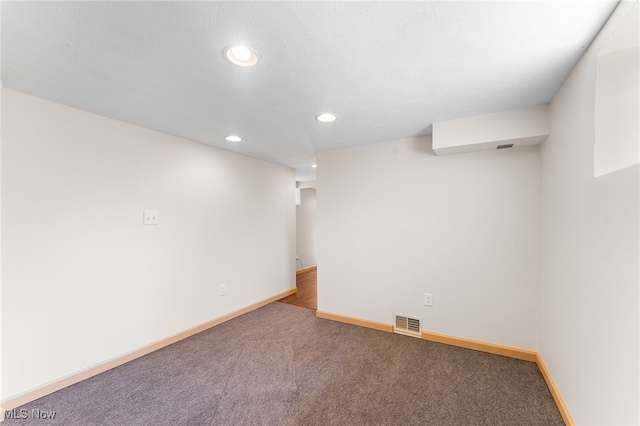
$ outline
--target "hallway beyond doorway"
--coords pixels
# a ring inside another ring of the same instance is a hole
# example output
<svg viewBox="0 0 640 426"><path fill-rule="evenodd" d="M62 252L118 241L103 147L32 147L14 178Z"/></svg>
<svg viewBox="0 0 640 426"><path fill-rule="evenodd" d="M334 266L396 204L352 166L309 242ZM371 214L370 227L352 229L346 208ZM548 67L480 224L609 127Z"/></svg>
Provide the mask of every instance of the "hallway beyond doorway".
<svg viewBox="0 0 640 426"><path fill-rule="evenodd" d="M297 306L315 310L317 310L317 268L313 268L296 275L296 286L298 290L295 294L291 295L279 300L279 302L290 304Z"/></svg>

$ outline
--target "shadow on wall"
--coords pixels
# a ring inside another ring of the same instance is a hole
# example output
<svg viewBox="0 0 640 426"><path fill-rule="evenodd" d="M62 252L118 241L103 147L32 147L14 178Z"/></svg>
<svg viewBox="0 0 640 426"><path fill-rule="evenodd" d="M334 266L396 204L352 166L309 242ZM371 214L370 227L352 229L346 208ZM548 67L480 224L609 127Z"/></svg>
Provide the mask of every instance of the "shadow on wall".
<svg viewBox="0 0 640 426"><path fill-rule="evenodd" d="M426 136L412 139L412 147L413 151L422 154L426 154L436 156L436 154L433 149L433 139L431 134Z"/></svg>
<svg viewBox="0 0 640 426"><path fill-rule="evenodd" d="M432 136L433 128L433 123L424 129L420 132L415 135L412 139L412 148L414 152L436 156L436 154L433 149L433 140Z"/></svg>

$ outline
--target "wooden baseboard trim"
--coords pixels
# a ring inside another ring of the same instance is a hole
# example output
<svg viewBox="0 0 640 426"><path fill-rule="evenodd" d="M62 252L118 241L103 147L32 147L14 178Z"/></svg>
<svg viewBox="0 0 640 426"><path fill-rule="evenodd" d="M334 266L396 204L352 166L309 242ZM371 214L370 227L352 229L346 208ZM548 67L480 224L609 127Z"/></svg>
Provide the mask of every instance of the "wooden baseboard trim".
<svg viewBox="0 0 640 426"><path fill-rule="evenodd" d="M536 361L535 361L544 379L557 406L564 421L567 426L574 426L575 424L571 416L569 411L564 402L553 380L551 375L544 362L540 353L535 353L537 354Z"/></svg>
<svg viewBox="0 0 640 426"><path fill-rule="evenodd" d="M389 324L381 323L375 321L367 320L349 316L322 311L318 310L316 313L316 317L335 321L377 330L387 332L393 332L393 326Z"/></svg>
<svg viewBox="0 0 640 426"><path fill-rule="evenodd" d="M317 266L313 266L299 270L296 271L296 276L310 271L318 269L317 268Z"/></svg>
<svg viewBox="0 0 640 426"><path fill-rule="evenodd" d="M0 421L4 419L4 411L13 409L64 388L101 373L162 348L237 317L297 292L295 287L237 310L181 331L151 343L135 350L72 374L16 396L0 402Z"/></svg>
<svg viewBox="0 0 640 426"><path fill-rule="evenodd" d="M475 350L504 356L532 362L536 362L538 353L536 351L481 341L464 338L427 331L422 331L422 339L431 341Z"/></svg>

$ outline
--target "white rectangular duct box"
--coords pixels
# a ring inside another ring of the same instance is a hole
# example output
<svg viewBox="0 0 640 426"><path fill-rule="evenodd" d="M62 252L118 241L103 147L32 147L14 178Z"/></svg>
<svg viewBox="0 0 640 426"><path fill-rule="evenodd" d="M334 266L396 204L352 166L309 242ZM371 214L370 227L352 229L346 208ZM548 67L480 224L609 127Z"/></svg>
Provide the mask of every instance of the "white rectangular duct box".
<svg viewBox="0 0 640 426"><path fill-rule="evenodd" d="M544 141L549 134L549 114L548 105L544 105L525 109L515 110L433 123L433 151L438 155L453 154L495 149L500 146L509 145L518 146L537 145Z"/></svg>

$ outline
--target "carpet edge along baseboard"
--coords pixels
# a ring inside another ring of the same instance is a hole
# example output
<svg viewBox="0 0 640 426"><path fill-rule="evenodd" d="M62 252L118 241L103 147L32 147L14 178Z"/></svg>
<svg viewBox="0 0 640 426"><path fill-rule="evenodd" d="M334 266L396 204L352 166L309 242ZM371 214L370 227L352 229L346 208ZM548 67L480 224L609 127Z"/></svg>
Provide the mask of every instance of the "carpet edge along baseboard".
<svg viewBox="0 0 640 426"><path fill-rule="evenodd" d="M487 342L470 339L427 331L422 331L422 338L425 340L476 350L532 362L536 362L538 353L536 351L515 347Z"/></svg>
<svg viewBox="0 0 640 426"><path fill-rule="evenodd" d="M569 411L564 402L557 387L556 386L550 373L545 364L541 355L537 353L536 363L546 383L555 402L566 425L570 426L574 426L575 424L571 416Z"/></svg>
<svg viewBox="0 0 640 426"><path fill-rule="evenodd" d="M362 319L345 315L340 314L336 314L329 312L317 310L316 313L316 317L335 321L377 330L387 332L393 332L393 327L392 325L369 320Z"/></svg>
<svg viewBox="0 0 640 426"><path fill-rule="evenodd" d="M567 426L575 426L572 418L539 352L527 349L481 341L443 334L427 331L422 331L422 339L444 344L475 350L522 360L536 363L546 383L560 413ZM324 311L317 310L316 317L387 332L393 332L393 325Z"/></svg>
<svg viewBox="0 0 640 426"><path fill-rule="evenodd" d="M297 288L295 287L239 309L204 322L168 336L129 352L98 364L61 378L5 400L0 403L0 422L4 421L4 412L18 407L84 380L128 362L179 341L232 319L297 292Z"/></svg>

